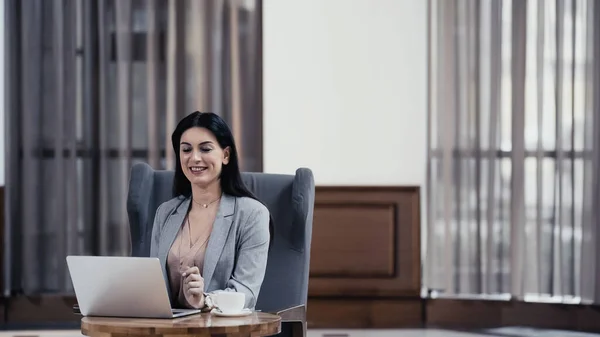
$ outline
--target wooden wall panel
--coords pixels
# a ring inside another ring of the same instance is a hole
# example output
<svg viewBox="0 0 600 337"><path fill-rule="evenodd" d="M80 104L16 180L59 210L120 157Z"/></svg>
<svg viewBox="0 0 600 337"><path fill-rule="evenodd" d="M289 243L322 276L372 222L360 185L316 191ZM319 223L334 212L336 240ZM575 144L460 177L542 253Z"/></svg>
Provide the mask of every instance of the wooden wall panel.
<svg viewBox="0 0 600 337"><path fill-rule="evenodd" d="M357 299L353 298L347 299L340 298L336 299L309 299L307 314L307 324L309 329L317 328L336 329L357 329L380 328L409 328L422 327L424 323L422 309L423 305L421 299L407 300L381 299Z"/></svg>
<svg viewBox="0 0 600 337"><path fill-rule="evenodd" d="M350 204L329 204L323 203L315 211L315 217L319 222L319 227L312 241L312 251L319 255L311 261L311 276L317 278L334 278L338 277L355 278L385 278L394 277L395 269L394 215L395 211L394 204L379 204L357 206Z"/></svg>
<svg viewBox="0 0 600 337"><path fill-rule="evenodd" d="M394 297L418 297L420 293L420 224L419 187L380 187L317 187L314 213L309 290L309 297L329 296L367 296L383 298Z"/></svg>
<svg viewBox="0 0 600 337"><path fill-rule="evenodd" d="M424 323L424 304L420 296L421 280L419 187L341 187L317 187L314 212L309 287L309 300L307 310L309 328L400 328L420 326Z"/></svg>

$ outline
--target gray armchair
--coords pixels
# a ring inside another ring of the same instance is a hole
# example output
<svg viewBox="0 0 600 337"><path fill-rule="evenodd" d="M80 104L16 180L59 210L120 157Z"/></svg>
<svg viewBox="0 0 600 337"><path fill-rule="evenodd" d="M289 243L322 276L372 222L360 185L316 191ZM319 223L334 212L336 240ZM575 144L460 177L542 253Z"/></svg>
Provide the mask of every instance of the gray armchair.
<svg viewBox="0 0 600 337"><path fill-rule="evenodd" d="M294 175L269 174L261 173L242 173L242 177L249 190L253 192L268 208L274 221L274 237L269 254L265 278L257 302L256 309L265 312L278 313L282 318L282 332L277 336L306 336L306 308L308 287L310 252L315 191L313 174L309 169L299 168ZM155 170L145 163L139 163L132 166L127 205L129 219L133 256L149 256L152 227L156 210L160 204L172 197L173 172Z"/></svg>

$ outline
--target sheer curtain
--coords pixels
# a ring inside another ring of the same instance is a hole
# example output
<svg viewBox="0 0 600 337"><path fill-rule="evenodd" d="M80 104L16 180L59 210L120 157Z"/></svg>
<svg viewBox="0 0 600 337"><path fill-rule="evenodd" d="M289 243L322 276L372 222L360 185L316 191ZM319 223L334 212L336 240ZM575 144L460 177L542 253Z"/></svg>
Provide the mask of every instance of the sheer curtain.
<svg viewBox="0 0 600 337"><path fill-rule="evenodd" d="M5 295L19 291L27 294L72 292L65 261L67 254L126 255L130 250L129 231L125 206L130 167L134 161L146 161L156 168L173 168L174 160L169 136L180 117L196 110L218 112L230 123L239 143L242 169L248 171L262 171L261 42L260 0L97 0L7 0L8 73L6 218L4 251Z"/></svg>
<svg viewBox="0 0 600 337"><path fill-rule="evenodd" d="M424 260L425 286L434 295L470 295L512 298L537 301L600 302L599 208L598 181L600 145L599 66L600 6L594 0L430 0L430 91L428 186L428 219L425 230L427 243Z"/></svg>

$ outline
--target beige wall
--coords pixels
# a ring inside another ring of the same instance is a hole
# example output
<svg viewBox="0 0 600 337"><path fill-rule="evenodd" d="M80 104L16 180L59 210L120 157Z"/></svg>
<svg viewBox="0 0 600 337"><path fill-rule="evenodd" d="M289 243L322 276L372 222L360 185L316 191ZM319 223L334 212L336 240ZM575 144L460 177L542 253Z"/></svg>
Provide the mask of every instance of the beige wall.
<svg viewBox="0 0 600 337"><path fill-rule="evenodd" d="M265 0L263 9L264 143L264 170L273 173L293 173L297 167L309 167L314 171L316 183L323 185L423 185L426 174L427 13L427 0Z"/></svg>

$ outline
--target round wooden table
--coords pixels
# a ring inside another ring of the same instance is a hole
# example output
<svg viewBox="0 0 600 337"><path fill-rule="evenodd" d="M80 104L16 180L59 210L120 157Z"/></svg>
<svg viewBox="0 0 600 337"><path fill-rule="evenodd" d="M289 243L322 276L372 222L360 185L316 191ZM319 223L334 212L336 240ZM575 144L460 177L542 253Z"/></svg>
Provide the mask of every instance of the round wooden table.
<svg viewBox="0 0 600 337"><path fill-rule="evenodd" d="M197 336L257 337L274 335L281 332L281 317L273 314L257 312L241 317L219 317L209 313L204 313L173 319L146 319L99 317L84 317L81 321L81 331L83 335L94 337L150 336L155 337L165 337L169 336L186 337Z"/></svg>

